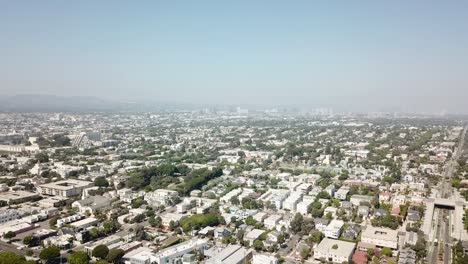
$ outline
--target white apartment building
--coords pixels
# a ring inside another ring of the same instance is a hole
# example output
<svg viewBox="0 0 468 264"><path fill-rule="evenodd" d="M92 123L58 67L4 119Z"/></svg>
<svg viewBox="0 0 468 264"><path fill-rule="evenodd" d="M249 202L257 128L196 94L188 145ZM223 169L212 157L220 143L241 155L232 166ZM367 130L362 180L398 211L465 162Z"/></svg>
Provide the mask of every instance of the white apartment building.
<svg viewBox="0 0 468 264"><path fill-rule="evenodd" d="M348 242L326 238L324 238L320 243L314 250L314 259L318 260L322 260L328 262L338 263L349 262L351 258L355 248L355 243Z"/></svg>
<svg viewBox="0 0 468 264"><path fill-rule="evenodd" d="M240 188L236 189L235 189L229 192L222 197L220 199L221 202L225 203L229 203L232 197L234 197L239 195L244 191Z"/></svg>
<svg viewBox="0 0 468 264"><path fill-rule="evenodd" d="M278 258L272 255L260 254L256 253L255 255L254 253L252 260L252 264L278 264L279 262Z"/></svg>
<svg viewBox="0 0 468 264"><path fill-rule="evenodd" d="M196 250L200 250L203 252L207 244L207 240L199 239L194 239L163 249L157 253L153 253L148 251L143 251L139 254L134 255L129 257L130 264L146 264L155 263L162 264L177 263L181 263L183 255L192 252Z"/></svg>
<svg viewBox="0 0 468 264"><path fill-rule="evenodd" d="M290 192L289 190L275 189L271 189L260 197L259 200L263 201L265 204L265 202L269 202L275 206L278 210L283 208L283 203L286 199L289 196Z"/></svg>
<svg viewBox="0 0 468 264"><path fill-rule="evenodd" d="M304 215L306 215L308 213L308 209L309 207L312 202L308 201L303 201L299 203L298 203L296 207L296 211L301 214Z"/></svg>
<svg viewBox="0 0 468 264"><path fill-rule="evenodd" d="M4 210L0 211L0 224L2 224L19 218L20 216L19 212L17 210L11 209L6 209L8 210Z"/></svg>
<svg viewBox="0 0 468 264"><path fill-rule="evenodd" d="M387 247L393 249L398 249L398 231L386 228L382 228L374 227L368 225L366 229L362 232L361 241L367 243L375 245L379 247Z"/></svg>
<svg viewBox="0 0 468 264"><path fill-rule="evenodd" d="M297 204L302 200L302 193L298 192L292 192L290 196L285 200L284 201L283 205L283 209L289 210L294 212L296 209Z"/></svg>
<svg viewBox="0 0 468 264"><path fill-rule="evenodd" d="M341 187L334 195L335 198L343 201L344 199L345 201L350 190L348 189L350 188L345 187Z"/></svg>
<svg viewBox="0 0 468 264"><path fill-rule="evenodd" d="M282 218L282 215L276 214L278 215L272 215L265 219L264 222L265 227L268 227L266 228L271 229L277 226Z"/></svg>
<svg viewBox="0 0 468 264"><path fill-rule="evenodd" d="M326 228L325 231L325 236L329 238L331 238L338 239L340 236L343 230L344 224L344 222L340 220L332 220Z"/></svg>
<svg viewBox="0 0 468 264"><path fill-rule="evenodd" d="M372 203L373 197L374 196L360 195L352 195L350 199L350 201L354 206L358 206L362 204L360 203L363 202Z"/></svg>
<svg viewBox="0 0 468 264"><path fill-rule="evenodd" d="M179 196L178 192L176 191L163 189L159 189L152 192L146 193L144 197L144 200L148 202L150 204L158 204L166 206L171 204L172 199L173 199Z"/></svg>
<svg viewBox="0 0 468 264"><path fill-rule="evenodd" d="M84 181L71 179L66 180L39 185L37 188L37 193L44 195L68 197L78 196L82 194L82 190L93 186L93 182Z"/></svg>

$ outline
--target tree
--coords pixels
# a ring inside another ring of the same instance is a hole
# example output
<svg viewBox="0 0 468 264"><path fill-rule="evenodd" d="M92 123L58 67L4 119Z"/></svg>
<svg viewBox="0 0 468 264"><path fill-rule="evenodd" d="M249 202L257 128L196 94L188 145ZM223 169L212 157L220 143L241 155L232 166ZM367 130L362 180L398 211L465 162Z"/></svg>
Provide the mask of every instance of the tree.
<svg viewBox="0 0 468 264"><path fill-rule="evenodd" d="M29 264L29 263L23 256L15 254L16 253L6 251L4 252L0 252L0 264Z"/></svg>
<svg viewBox="0 0 468 264"><path fill-rule="evenodd" d="M101 176L100 177L96 177L94 181L94 185L98 187L107 188L109 185L109 183L105 177Z"/></svg>
<svg viewBox="0 0 468 264"><path fill-rule="evenodd" d="M40 244L40 239L37 238L30 235L25 237L24 236L23 243L26 245L30 247L37 246Z"/></svg>
<svg viewBox="0 0 468 264"><path fill-rule="evenodd" d="M316 231L312 233L311 237L311 241L312 241L317 244L321 242L321 241L324 237L323 233L319 232L320 231Z"/></svg>
<svg viewBox="0 0 468 264"><path fill-rule="evenodd" d="M56 225L59 218L60 217L56 216L52 218L49 220L49 226L52 228L54 228Z"/></svg>
<svg viewBox="0 0 468 264"><path fill-rule="evenodd" d="M293 219L290 223L291 231L295 233L297 233L301 231L303 220L304 220L302 215L300 213L296 213L296 214Z"/></svg>
<svg viewBox="0 0 468 264"><path fill-rule="evenodd" d="M386 256L391 257L393 252L392 251L390 248L385 247L381 250L381 254Z"/></svg>
<svg viewBox="0 0 468 264"><path fill-rule="evenodd" d="M46 261L47 263L51 263L55 261L59 256L60 258L60 250L58 247L54 246L50 246L50 247L45 248L41 251L39 255L40 259Z"/></svg>
<svg viewBox="0 0 468 264"><path fill-rule="evenodd" d="M248 225L255 226L257 222L253 217L254 216L248 216L245 221L246 224Z"/></svg>
<svg viewBox="0 0 468 264"><path fill-rule="evenodd" d="M102 260L102 259L106 259L107 255L108 255L109 251L108 247L105 245L99 245L95 247L92 252L92 256L98 258Z"/></svg>
<svg viewBox="0 0 468 264"><path fill-rule="evenodd" d="M240 201L239 203L239 200L237 196L232 196L230 200L231 204L235 205L239 205Z"/></svg>
<svg viewBox="0 0 468 264"><path fill-rule="evenodd" d="M190 216L191 217L183 218L180 222L182 227L185 233L186 232L192 230L197 230L201 228L203 228L207 226L215 226L219 224L219 219L217 215L213 213L208 213L210 214L198 214Z"/></svg>
<svg viewBox="0 0 468 264"><path fill-rule="evenodd" d="M118 230L121 226L117 221L105 221L103 224L102 232L105 234L108 234L113 233Z"/></svg>
<svg viewBox="0 0 468 264"><path fill-rule="evenodd" d="M10 240L16 236L16 233L12 231L8 231L5 235L4 233L4 238L9 239L10 239Z"/></svg>
<svg viewBox="0 0 468 264"><path fill-rule="evenodd" d="M150 216L149 221L150 225L154 227L160 228L162 224L162 220L160 216L154 217L155 216L151 217Z"/></svg>
<svg viewBox="0 0 468 264"><path fill-rule="evenodd" d="M222 238L222 243L227 245L228 244L234 244L236 243L236 239L230 234Z"/></svg>
<svg viewBox="0 0 468 264"><path fill-rule="evenodd" d="M372 258L375 254L375 252L373 248L368 248L367 251L368 260L371 260Z"/></svg>
<svg viewBox="0 0 468 264"><path fill-rule="evenodd" d="M144 204L146 204L146 201L144 200L140 197L141 198L138 198L132 201L132 208L138 208L142 206Z"/></svg>
<svg viewBox="0 0 468 264"><path fill-rule="evenodd" d="M147 235L146 234L146 233L143 226L139 225L136 225L135 228L134 233L135 231L135 239L138 241L145 240Z"/></svg>
<svg viewBox="0 0 468 264"><path fill-rule="evenodd" d="M66 137L68 136L60 135L54 135L53 138L52 146L57 147L69 146L71 142L70 138Z"/></svg>
<svg viewBox="0 0 468 264"><path fill-rule="evenodd" d="M49 157L47 153L43 152L39 153L35 155L35 159L40 163L45 163L49 161Z"/></svg>
<svg viewBox="0 0 468 264"><path fill-rule="evenodd" d="M137 215L133 218L133 222L138 223L144 222L142 221L145 219L145 215L143 214L139 214Z"/></svg>
<svg viewBox="0 0 468 264"><path fill-rule="evenodd" d="M122 258L125 254L125 252L121 249L114 249L110 250L107 256L107 261L110 263L114 263L116 264L120 262Z"/></svg>
<svg viewBox="0 0 468 264"><path fill-rule="evenodd" d="M68 259L69 264L87 264L89 263L89 259L88 255L84 252L82 251L78 251L71 254Z"/></svg>
<svg viewBox="0 0 468 264"><path fill-rule="evenodd" d="M307 259L310 253L310 249L308 248L303 248L300 253L301 257L303 260Z"/></svg>
<svg viewBox="0 0 468 264"><path fill-rule="evenodd" d="M256 240L253 242L253 246L255 250L259 251L263 251L265 248L263 242L259 240Z"/></svg>

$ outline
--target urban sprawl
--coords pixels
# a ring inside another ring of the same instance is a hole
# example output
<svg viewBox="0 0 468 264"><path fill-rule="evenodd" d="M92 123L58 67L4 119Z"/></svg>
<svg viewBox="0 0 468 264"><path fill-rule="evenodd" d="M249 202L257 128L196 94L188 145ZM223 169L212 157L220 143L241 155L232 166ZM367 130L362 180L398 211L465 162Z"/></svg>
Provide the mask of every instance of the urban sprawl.
<svg viewBox="0 0 468 264"><path fill-rule="evenodd" d="M181 263L233 264L320 263L385 263L389 264L436 263L468 263L468 207L468 147L465 121L454 117L371 115L337 115L327 112L312 115L283 113L279 111L249 112L240 108L235 111L203 111L152 113L0 113L0 264L60 263L81 264L152 264Z"/></svg>

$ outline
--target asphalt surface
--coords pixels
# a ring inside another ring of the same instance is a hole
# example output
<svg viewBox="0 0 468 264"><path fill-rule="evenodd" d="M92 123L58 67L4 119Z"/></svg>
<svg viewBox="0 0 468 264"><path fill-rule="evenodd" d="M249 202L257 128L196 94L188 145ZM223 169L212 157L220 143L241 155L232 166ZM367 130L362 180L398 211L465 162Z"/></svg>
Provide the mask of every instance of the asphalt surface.
<svg viewBox="0 0 468 264"><path fill-rule="evenodd" d="M452 243L450 221L451 212L446 209L439 209L437 215L437 216L433 218L433 225L437 225L435 228L435 237L432 241L428 241L428 263L444 263L446 264L451 263L451 247ZM451 199L453 194L451 183L451 179L455 173L457 160L463 152L463 148L465 136L468 126L463 131L458 145L450 161L448 162L444 172L444 176L439 186L440 198L444 198ZM440 259L439 254L442 250L443 254L442 260ZM436 239L439 243L434 243Z"/></svg>

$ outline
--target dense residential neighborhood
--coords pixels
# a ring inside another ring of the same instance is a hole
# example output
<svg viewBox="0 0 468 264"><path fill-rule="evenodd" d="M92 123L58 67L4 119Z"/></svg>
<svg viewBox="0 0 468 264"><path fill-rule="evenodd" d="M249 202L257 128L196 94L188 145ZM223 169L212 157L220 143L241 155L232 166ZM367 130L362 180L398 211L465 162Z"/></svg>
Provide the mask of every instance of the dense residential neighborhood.
<svg viewBox="0 0 468 264"><path fill-rule="evenodd" d="M18 264L39 262L80 264L95 263L157 264L174 263L243 263L264 264L287 263L386 263L391 264L432 263L449 258L452 263L468 263L468 219L465 215L468 196L468 147L465 123L455 118L417 116L337 115L330 113L314 115L289 114L278 111L251 112L238 110L234 111L195 111L134 114L130 113L0 113L0 263Z"/></svg>

